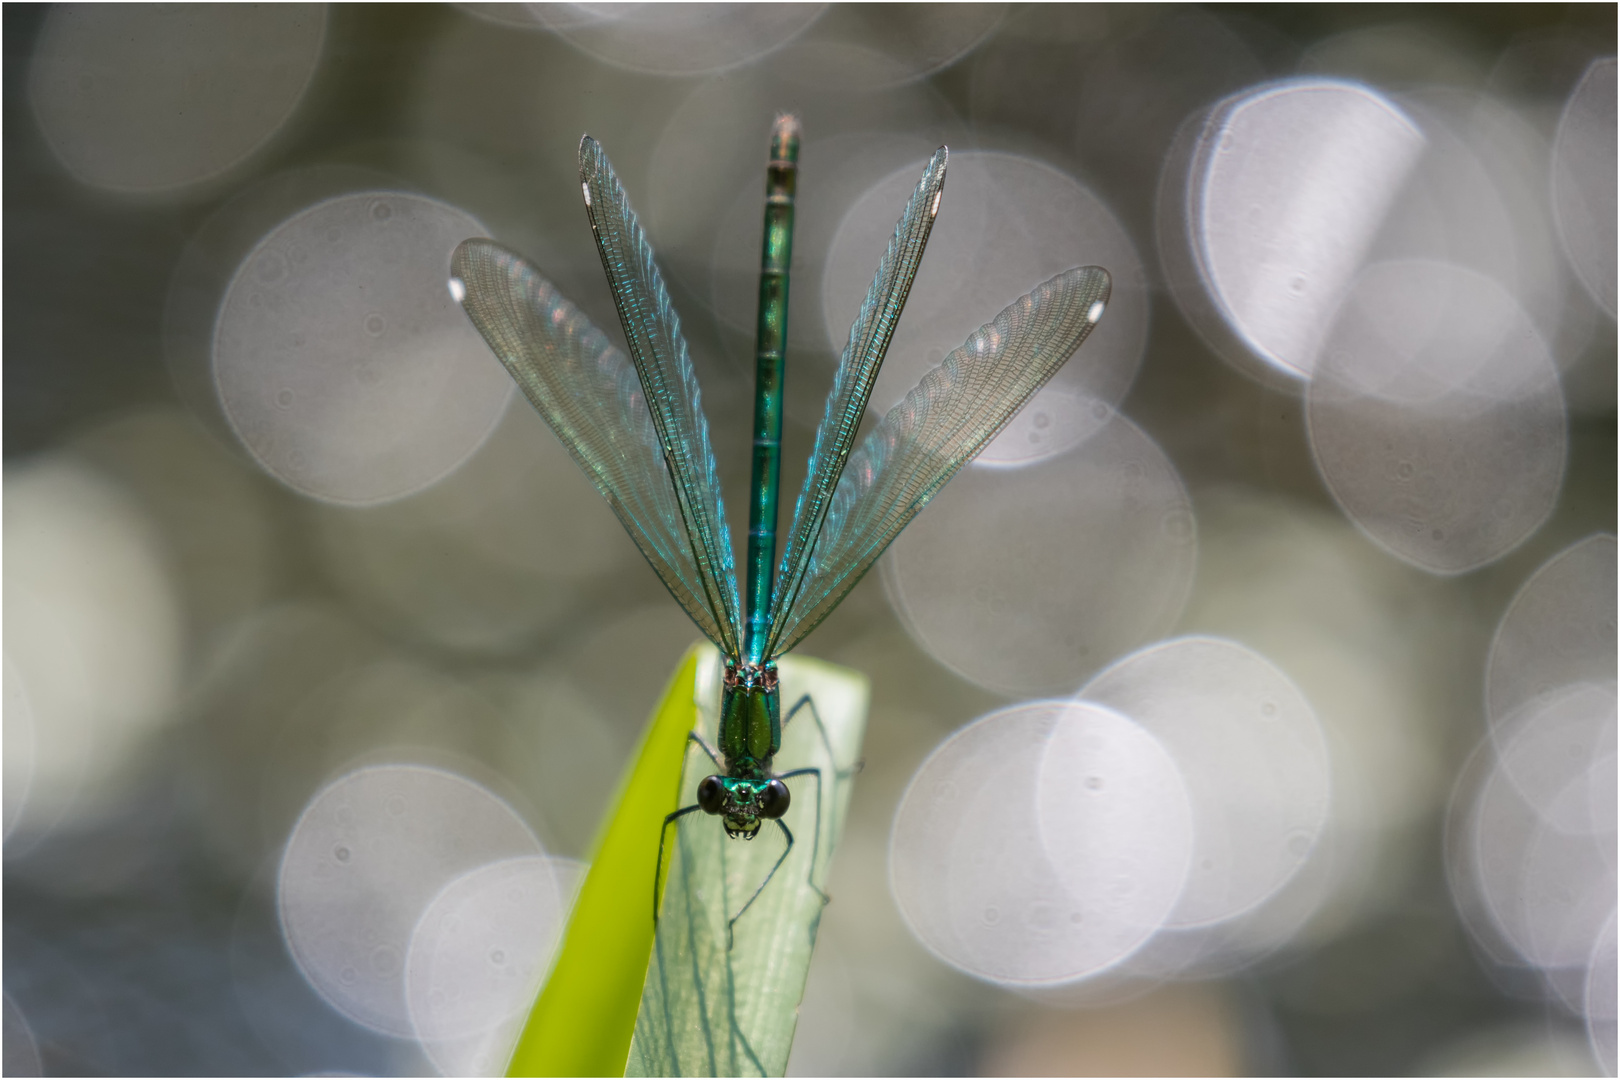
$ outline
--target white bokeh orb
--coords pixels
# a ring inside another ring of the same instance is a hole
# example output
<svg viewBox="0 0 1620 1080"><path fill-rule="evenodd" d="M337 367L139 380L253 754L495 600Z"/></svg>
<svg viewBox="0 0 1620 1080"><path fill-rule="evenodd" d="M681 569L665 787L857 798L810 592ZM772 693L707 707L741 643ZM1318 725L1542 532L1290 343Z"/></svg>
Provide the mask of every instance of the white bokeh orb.
<svg viewBox="0 0 1620 1080"><path fill-rule="evenodd" d="M86 4L51 9L28 69L28 99L45 140L69 174L87 185L120 193L155 194L183 189L213 179L244 161L282 129L304 96L322 53L327 27L326 4L223 5Z"/></svg>
<svg viewBox="0 0 1620 1080"><path fill-rule="evenodd" d="M262 467L289 487L314 498L353 505L383 503L424 489L462 465L490 435L506 410L514 385L447 290L450 254L462 240L487 233L477 221L458 209L429 198L389 190L347 194L316 204L275 227L242 262L221 303L214 330L212 373L230 427Z"/></svg>
<svg viewBox="0 0 1620 1080"><path fill-rule="evenodd" d="M988 981L1017 986L1053 984L1091 976L1118 964L1164 923L1183 889L1194 832L1191 811L1179 772L1163 746L1143 729L1111 710L1081 702L1038 702L991 713L951 736L923 763L901 800L890 839L890 886L909 927L922 943L947 963Z"/></svg>
<svg viewBox="0 0 1620 1080"><path fill-rule="evenodd" d="M571 860L529 855L487 863L449 882L429 904L414 929L406 962L406 995L412 1026L429 1059L447 1076L501 1076L560 943L583 866Z"/></svg>
<svg viewBox="0 0 1620 1080"><path fill-rule="evenodd" d="M912 637L937 660L971 681L1015 697L1068 693L1111 660L1171 631L1190 592L1198 547L1192 506L1174 467L1152 440L1123 416L1115 415L1099 432L1064 453L1017 469L970 466L960 471L895 541L880 565L889 598Z"/></svg>
<svg viewBox="0 0 1620 1080"><path fill-rule="evenodd" d="M1504 720L1532 700L1576 682L1616 680L1616 540L1613 534L1598 533L1576 542L1548 559L1520 587L1498 624L1486 662L1485 703L1492 730L1499 730Z"/></svg>
<svg viewBox="0 0 1620 1080"><path fill-rule="evenodd" d="M1459 266L1422 260L1399 260L1370 264L1356 280L1340 308L1307 392L1308 429L1314 461L1336 502L1368 538L1395 557L1432 573L1450 576L1490 564L1515 548L1548 520L1561 489L1567 448L1566 413L1558 372L1541 339L1510 294L1490 278Z"/></svg>
<svg viewBox="0 0 1620 1080"><path fill-rule="evenodd" d="M435 768L387 765L361 768L333 781L311 799L288 837L278 872L277 905L287 948L307 981L331 1006L361 1025L399 1038L413 1035L407 988L407 957L414 931L425 909L448 883L474 869L501 860L542 854L539 841L511 808L484 787L455 774Z"/></svg>
<svg viewBox="0 0 1620 1080"><path fill-rule="evenodd" d="M1326 825L1331 797L1329 750L1312 705L1290 679L1260 655L1233 641L1192 636L1161 643L1122 659L1094 677L1076 694L1080 699L1109 707L1151 731L1174 757L1186 783L1198 826L1188 885L1166 925L1177 929L1212 925L1246 913L1276 895L1302 867Z"/></svg>

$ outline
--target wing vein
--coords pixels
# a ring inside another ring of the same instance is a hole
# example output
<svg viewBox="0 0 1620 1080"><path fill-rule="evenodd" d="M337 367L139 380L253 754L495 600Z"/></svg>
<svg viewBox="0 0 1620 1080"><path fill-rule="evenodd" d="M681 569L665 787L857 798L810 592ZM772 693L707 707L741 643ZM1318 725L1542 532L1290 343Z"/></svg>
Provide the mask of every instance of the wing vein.
<svg viewBox="0 0 1620 1080"><path fill-rule="evenodd" d="M904 527L965 463L993 439L1082 343L1098 319L1109 295L1110 277L1099 267L1077 267L1054 277L1011 304L935 367L890 411L849 458L812 549L804 575L774 648L777 655L791 650L843 599Z"/></svg>
<svg viewBox="0 0 1620 1080"><path fill-rule="evenodd" d="M687 346L650 245L607 158L595 140L585 136L579 150L581 183L589 195L586 206L604 269L609 280L637 374L640 378L663 451L664 464L674 489L699 588L722 635L716 642L729 656L740 656L740 611L733 556L701 394Z"/></svg>
<svg viewBox="0 0 1620 1080"><path fill-rule="evenodd" d="M805 581L815 540L823 526L869 398L918 269L939 204L945 178L948 152L943 146L932 156L901 216L851 329L818 430L803 486L796 505L793 528L778 571L772 628L766 644L766 656L776 655L785 650L776 648Z"/></svg>
<svg viewBox="0 0 1620 1080"><path fill-rule="evenodd" d="M625 353L522 257L489 240L475 239L462 243L452 257L451 274L463 284L463 309L523 392L603 496L667 589L708 638L725 649L727 637L694 555L682 509L642 381Z"/></svg>

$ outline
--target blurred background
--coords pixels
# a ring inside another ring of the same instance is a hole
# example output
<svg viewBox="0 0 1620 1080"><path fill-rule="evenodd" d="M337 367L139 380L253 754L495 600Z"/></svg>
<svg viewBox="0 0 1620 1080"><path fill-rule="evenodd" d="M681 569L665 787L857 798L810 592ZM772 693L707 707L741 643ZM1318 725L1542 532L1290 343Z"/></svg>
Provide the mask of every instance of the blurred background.
<svg viewBox="0 0 1620 1080"><path fill-rule="evenodd" d="M871 406L875 416L1020 293L1073 264L1105 265L1116 283L1106 319L1054 382L935 501L802 650L869 675L873 716L790 1065L795 1074L1615 1074L1616 15L1613 5L501 5L39 6L5 5L4 1064L5 1074L489 1074L540 970L638 729L696 631L453 304L444 283L455 243L487 234L522 252L616 340L621 335L580 202L575 148L586 131L605 147L650 235L692 347L732 515L744 507L763 167L776 110L803 120L783 482L796 491L839 349L906 196L934 146L950 145L950 174L930 247Z"/></svg>

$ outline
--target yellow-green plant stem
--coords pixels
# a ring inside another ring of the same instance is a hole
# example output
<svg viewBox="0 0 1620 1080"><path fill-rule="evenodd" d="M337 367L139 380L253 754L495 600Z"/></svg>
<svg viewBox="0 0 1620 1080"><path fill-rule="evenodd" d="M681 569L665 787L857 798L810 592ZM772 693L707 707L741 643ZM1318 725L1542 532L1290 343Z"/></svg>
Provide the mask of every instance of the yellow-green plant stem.
<svg viewBox="0 0 1620 1080"><path fill-rule="evenodd" d="M612 814L600 836L554 966L530 1014L508 1068L508 1076L623 1076L654 938L652 903L660 833L665 816L676 808L689 731L697 718L693 688L699 660L711 647L702 644L689 651L669 685L620 784Z"/></svg>

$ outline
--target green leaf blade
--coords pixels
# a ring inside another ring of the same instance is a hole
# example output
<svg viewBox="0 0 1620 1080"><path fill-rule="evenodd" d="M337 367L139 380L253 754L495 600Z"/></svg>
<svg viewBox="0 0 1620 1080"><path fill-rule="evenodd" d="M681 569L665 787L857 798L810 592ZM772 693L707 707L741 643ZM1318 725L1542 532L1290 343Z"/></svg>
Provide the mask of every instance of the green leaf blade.
<svg viewBox="0 0 1620 1080"><path fill-rule="evenodd" d="M791 853L735 926L734 946L728 951L726 925L767 877L785 845L780 830L769 824L754 841L731 840L717 821L703 814L689 814L671 834L672 853L657 937L648 966L626 1076L784 1075L823 903L816 887L824 887L829 860L841 831L864 731L869 692L866 678L855 672L812 660L790 657L779 662L784 714L808 692L827 731L825 740L807 706L787 724L776 766L778 773L809 766L821 770L823 788L818 821L815 777L802 775L790 781L794 802L783 821L796 837ZM701 727L711 742L718 705L720 663L713 653L698 674ZM688 795L715 766L695 745L688 753L680 791Z"/></svg>
<svg viewBox="0 0 1620 1080"><path fill-rule="evenodd" d="M660 832L665 816L675 808L681 791L681 772L696 714L694 682L701 663L716 654L710 646L699 645L690 650L674 675L621 784L615 807L601 834L552 971L533 1008L508 1067L508 1076L619 1076L624 1074L654 936L652 902Z"/></svg>

